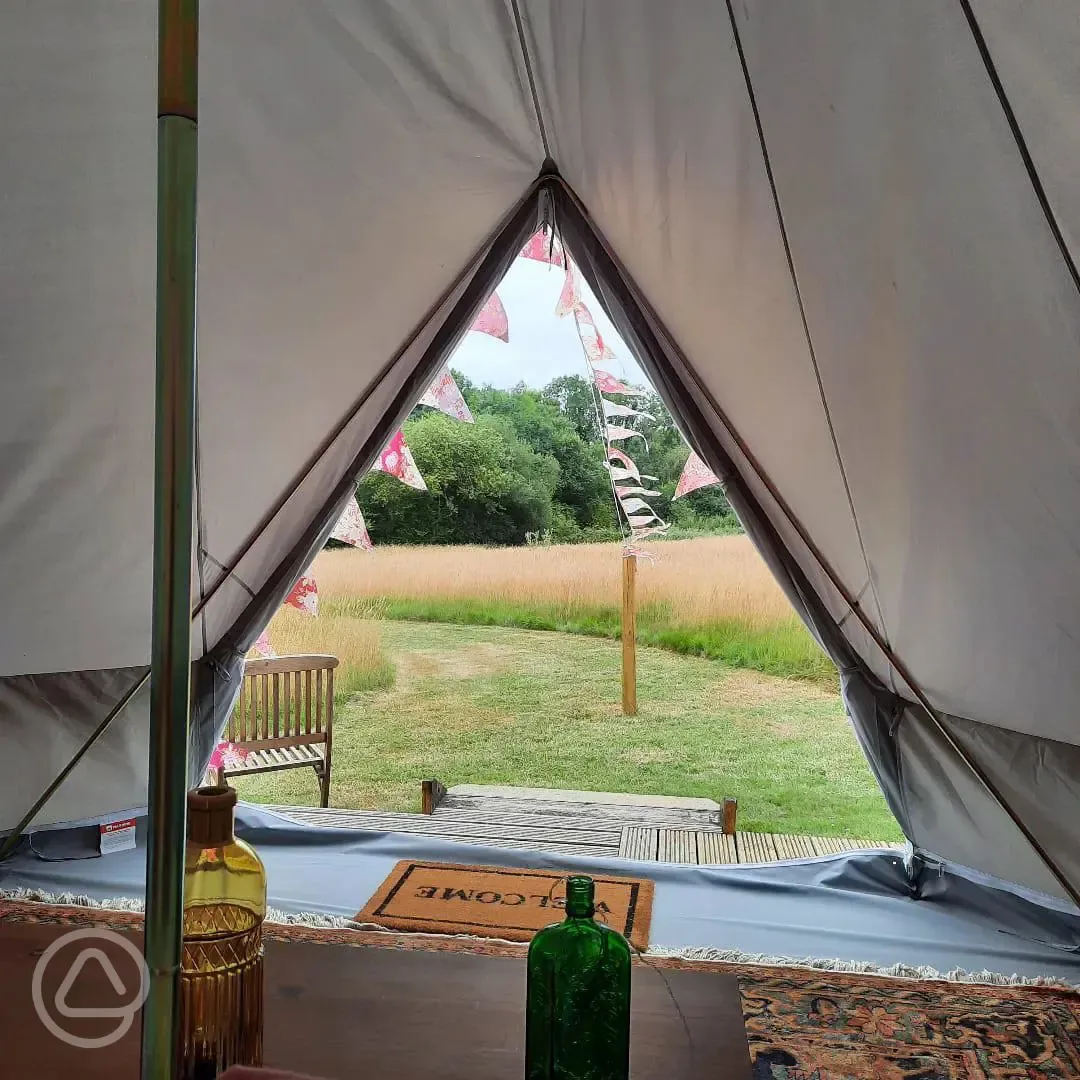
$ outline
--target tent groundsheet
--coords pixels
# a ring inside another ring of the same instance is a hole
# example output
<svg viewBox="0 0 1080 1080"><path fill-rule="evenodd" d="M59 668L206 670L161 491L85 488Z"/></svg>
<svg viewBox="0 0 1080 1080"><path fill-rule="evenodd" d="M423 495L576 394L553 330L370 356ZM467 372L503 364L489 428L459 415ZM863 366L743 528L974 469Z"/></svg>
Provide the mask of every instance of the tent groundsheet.
<svg viewBox="0 0 1080 1080"><path fill-rule="evenodd" d="M756 867L712 868L552 855L460 844L426 837L301 826L275 813L242 803L238 811L238 834L256 847L267 868L270 905L286 912L324 914L352 918L400 860L415 859L557 869L572 872L645 875L656 882L650 947L673 949L731 950L797 959L808 957L887 967L894 965L1051 978L1080 985L1080 918L1057 902L977 875L936 866L923 869L921 899L909 896L901 853L870 851ZM143 897L145 819L141 820L137 849L101 857L73 858L94 849L79 834L40 833L0 868L0 893L20 888L81 895L97 900Z"/></svg>

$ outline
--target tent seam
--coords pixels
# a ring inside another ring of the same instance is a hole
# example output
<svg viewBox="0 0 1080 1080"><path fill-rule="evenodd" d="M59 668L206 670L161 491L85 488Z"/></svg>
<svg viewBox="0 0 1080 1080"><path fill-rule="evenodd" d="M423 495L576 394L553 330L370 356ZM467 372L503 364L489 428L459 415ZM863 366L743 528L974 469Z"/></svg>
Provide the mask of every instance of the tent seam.
<svg viewBox="0 0 1080 1080"><path fill-rule="evenodd" d="M540 103L531 60L524 32L524 23L520 10L518 0L510 0L530 90L539 131L544 149L546 159L552 160L551 151Z"/></svg>
<svg viewBox="0 0 1080 1080"><path fill-rule="evenodd" d="M851 516L883 637L887 645L891 645L882 607L872 572L847 473L843 460L822 379L792 251L764 133L762 121L751 79L748 65L731 0L726 1L733 36L744 78L749 103L753 116L759 144L797 305L826 423ZM895 674L890 663L889 677L892 691L896 693Z"/></svg>
<svg viewBox="0 0 1080 1080"><path fill-rule="evenodd" d="M1044 217L1072 279L1075 288L1080 294L1080 272L1066 241L1021 129L986 41L969 0L959 0L970 30L990 81L1005 117L1037 200L1043 213Z"/></svg>

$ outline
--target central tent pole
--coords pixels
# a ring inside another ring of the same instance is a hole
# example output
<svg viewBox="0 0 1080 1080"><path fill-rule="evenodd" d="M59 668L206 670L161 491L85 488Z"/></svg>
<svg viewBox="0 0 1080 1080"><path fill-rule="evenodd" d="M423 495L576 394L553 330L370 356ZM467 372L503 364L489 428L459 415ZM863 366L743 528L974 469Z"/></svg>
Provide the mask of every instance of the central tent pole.
<svg viewBox="0 0 1080 1080"><path fill-rule="evenodd" d="M150 695L149 826L144 953L149 975L149 991L142 1014L142 1080L170 1080L174 1075L174 1050L178 1033L178 985L181 951L191 649L191 610L196 374L195 337L196 219L198 52L198 0L159 0L158 47L158 137L154 575Z"/></svg>

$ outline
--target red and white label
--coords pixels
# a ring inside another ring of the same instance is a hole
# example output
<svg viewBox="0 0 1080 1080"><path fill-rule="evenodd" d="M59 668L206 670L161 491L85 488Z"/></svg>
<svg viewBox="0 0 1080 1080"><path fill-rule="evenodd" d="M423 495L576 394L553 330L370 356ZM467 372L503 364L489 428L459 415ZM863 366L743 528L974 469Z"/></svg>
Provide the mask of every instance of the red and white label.
<svg viewBox="0 0 1080 1080"><path fill-rule="evenodd" d="M100 825L100 852L103 855L136 848L136 819L132 818L105 823Z"/></svg>

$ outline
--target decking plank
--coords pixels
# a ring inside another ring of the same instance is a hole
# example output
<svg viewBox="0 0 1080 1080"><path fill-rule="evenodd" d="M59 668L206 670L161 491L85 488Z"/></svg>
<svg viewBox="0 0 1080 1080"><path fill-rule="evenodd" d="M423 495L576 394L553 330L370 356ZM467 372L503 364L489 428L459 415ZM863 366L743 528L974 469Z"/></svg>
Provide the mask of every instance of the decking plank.
<svg viewBox="0 0 1080 1080"><path fill-rule="evenodd" d="M400 832L463 843L506 848L619 857L642 861L721 865L764 863L818 856L873 847L899 848L903 846L857 838L821 837L741 832L729 837L716 828L695 828L680 824L629 823L622 814L597 813L597 806L576 803L558 803L559 813L545 814L545 807L535 801L508 813L509 804L526 801L505 798L456 797L448 808L443 802L433 815L383 811L309 807L270 807L299 821L325 826L385 832ZM283 753L277 767L288 767L289 759ZM465 798L470 802L466 809L454 809Z"/></svg>
<svg viewBox="0 0 1080 1080"><path fill-rule="evenodd" d="M652 828L629 826L622 830L619 849L619 856L640 861L658 861L658 845L659 837L658 830Z"/></svg>

